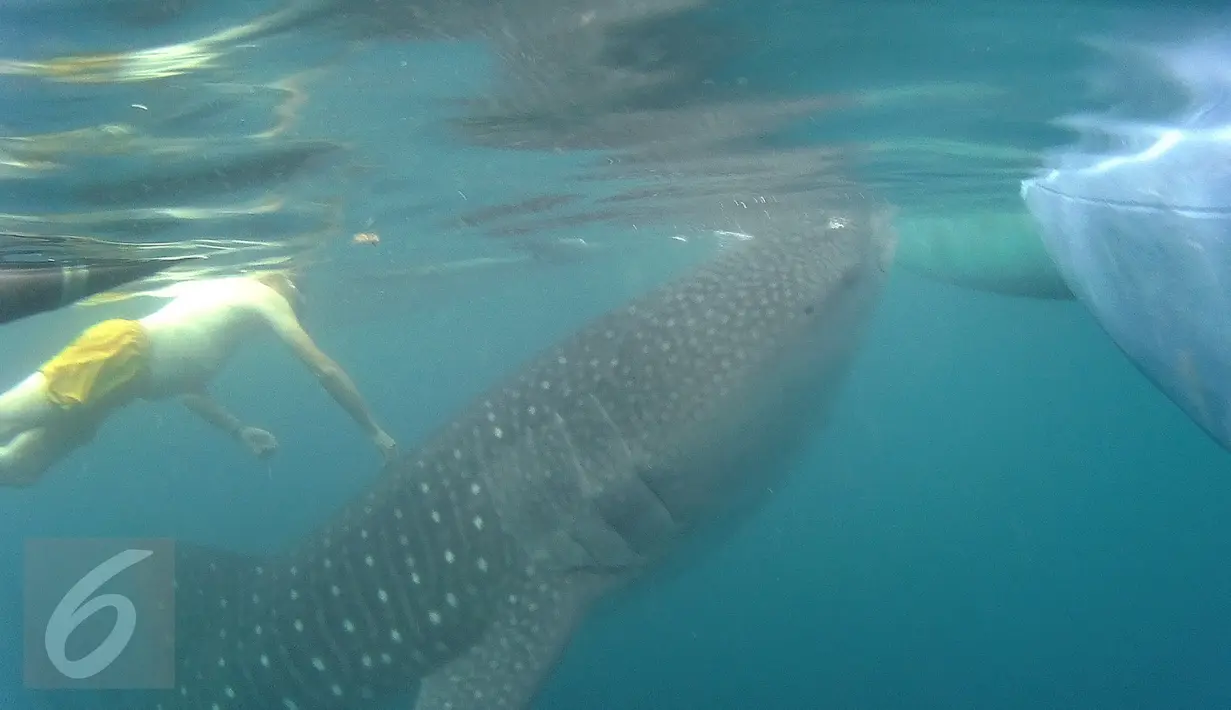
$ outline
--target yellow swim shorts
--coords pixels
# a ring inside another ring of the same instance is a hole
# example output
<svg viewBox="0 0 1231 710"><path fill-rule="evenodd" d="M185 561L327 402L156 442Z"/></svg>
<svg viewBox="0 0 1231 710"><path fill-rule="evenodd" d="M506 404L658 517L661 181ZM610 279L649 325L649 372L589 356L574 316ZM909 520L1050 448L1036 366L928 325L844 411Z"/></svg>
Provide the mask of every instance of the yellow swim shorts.
<svg viewBox="0 0 1231 710"><path fill-rule="evenodd" d="M47 381L47 396L50 401L66 409L96 404L113 396L122 396L145 376L148 370L149 339L143 327L137 321L114 319L100 322L84 331L76 340L39 369Z"/></svg>

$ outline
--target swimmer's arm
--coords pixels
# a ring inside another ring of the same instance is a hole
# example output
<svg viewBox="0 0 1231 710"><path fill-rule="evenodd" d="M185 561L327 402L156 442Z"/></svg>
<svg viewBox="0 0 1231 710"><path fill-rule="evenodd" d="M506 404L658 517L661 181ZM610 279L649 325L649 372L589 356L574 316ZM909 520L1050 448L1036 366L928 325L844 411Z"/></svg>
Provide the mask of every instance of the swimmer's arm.
<svg viewBox="0 0 1231 710"><path fill-rule="evenodd" d="M289 306L279 304L268 309L267 316L271 325L281 338L308 368L331 396L367 434L387 458L393 454L394 442L382 429L351 379L343 369L319 348L303 328Z"/></svg>
<svg viewBox="0 0 1231 710"><path fill-rule="evenodd" d="M211 425L235 438L240 438L240 434L245 427L240 420L228 412L209 395L202 393L193 393L180 396L180 399L187 409Z"/></svg>

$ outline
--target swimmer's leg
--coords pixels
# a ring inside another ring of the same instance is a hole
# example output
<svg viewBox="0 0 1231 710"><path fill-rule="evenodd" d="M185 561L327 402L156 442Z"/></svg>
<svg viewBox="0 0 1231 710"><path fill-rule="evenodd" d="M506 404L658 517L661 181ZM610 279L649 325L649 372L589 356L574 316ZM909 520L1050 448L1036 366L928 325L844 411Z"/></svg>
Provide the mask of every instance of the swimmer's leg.
<svg viewBox="0 0 1231 710"><path fill-rule="evenodd" d="M59 411L47 396L46 379L42 373L36 372L0 396L0 442L8 442L20 433L38 428L51 423Z"/></svg>
<svg viewBox="0 0 1231 710"><path fill-rule="evenodd" d="M97 430L98 420L73 418L52 427L41 427L22 432L5 447L0 448L0 486L22 487L31 485L39 480L49 468L92 440Z"/></svg>

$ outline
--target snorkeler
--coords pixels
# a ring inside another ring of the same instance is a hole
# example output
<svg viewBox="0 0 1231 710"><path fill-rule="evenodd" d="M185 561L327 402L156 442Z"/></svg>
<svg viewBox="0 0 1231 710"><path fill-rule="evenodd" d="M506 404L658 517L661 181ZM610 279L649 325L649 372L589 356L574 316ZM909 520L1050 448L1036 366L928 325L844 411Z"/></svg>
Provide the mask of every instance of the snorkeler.
<svg viewBox="0 0 1231 710"><path fill-rule="evenodd" d="M258 458L269 456L278 446L270 432L243 424L211 398L204 388L243 340L265 328L271 329L315 375L336 402L359 424L388 461L397 452L394 440L379 426L348 375L316 345L303 328L297 314L302 300L292 280L279 272L258 275L221 278L178 284L171 302L140 320L107 320L94 325L34 373L0 397L0 442L9 442L0 449L0 485L18 486L34 484L50 466L92 440L97 430L110 414L137 399L179 398L188 409L213 426L234 437Z"/></svg>

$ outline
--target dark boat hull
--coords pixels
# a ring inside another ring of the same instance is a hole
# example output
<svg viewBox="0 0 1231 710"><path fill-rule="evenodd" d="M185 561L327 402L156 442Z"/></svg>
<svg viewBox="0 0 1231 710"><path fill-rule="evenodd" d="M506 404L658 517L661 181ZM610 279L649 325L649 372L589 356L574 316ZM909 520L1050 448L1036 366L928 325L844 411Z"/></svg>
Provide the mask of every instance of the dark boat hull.
<svg viewBox="0 0 1231 710"><path fill-rule="evenodd" d="M6 264L0 267L0 323L6 323L64 307L88 297L155 274L185 260L185 258L132 260L120 259L97 260L70 265L50 264Z"/></svg>

